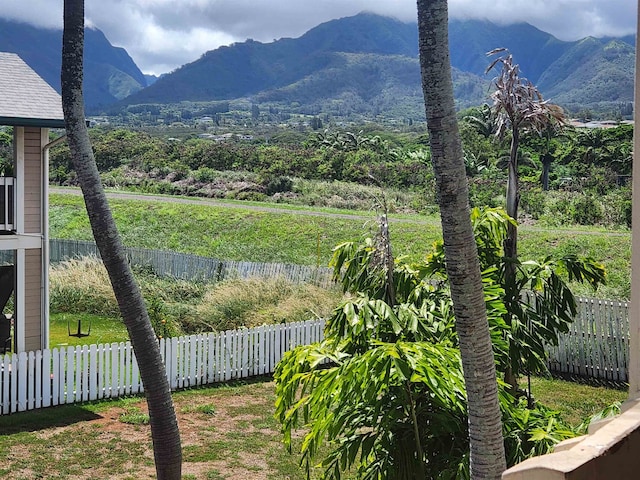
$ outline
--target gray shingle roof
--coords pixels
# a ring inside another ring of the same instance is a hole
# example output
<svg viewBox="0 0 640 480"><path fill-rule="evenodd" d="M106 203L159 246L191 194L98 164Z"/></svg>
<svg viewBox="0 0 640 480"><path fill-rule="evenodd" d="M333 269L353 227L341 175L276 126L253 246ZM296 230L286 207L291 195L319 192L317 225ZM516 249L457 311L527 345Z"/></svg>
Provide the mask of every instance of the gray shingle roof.
<svg viewBox="0 0 640 480"><path fill-rule="evenodd" d="M33 70L16 54L0 52L0 125L15 125L53 127L63 128L64 122L60 95Z"/></svg>

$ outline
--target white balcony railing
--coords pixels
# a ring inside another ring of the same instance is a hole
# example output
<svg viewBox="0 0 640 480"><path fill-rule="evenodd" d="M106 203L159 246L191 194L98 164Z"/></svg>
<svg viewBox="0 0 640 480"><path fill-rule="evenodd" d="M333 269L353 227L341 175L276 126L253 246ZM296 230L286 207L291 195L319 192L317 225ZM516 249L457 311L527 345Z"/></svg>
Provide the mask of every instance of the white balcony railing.
<svg viewBox="0 0 640 480"><path fill-rule="evenodd" d="M16 206L15 195L15 177L0 177L0 231L10 231L15 230L15 210Z"/></svg>

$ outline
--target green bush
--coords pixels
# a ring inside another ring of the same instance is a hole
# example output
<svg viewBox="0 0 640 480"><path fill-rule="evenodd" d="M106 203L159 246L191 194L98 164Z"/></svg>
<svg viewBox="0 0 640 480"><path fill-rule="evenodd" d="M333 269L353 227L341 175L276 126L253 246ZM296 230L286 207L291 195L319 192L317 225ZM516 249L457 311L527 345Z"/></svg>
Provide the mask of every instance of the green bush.
<svg viewBox="0 0 640 480"><path fill-rule="evenodd" d="M505 183L498 180L477 177L469 180L469 194L471 207L482 207L484 206L493 208L501 206L504 206L504 195Z"/></svg>
<svg viewBox="0 0 640 480"><path fill-rule="evenodd" d="M208 167L202 167L193 171L192 175L195 180L199 182L210 183L216 180L219 176L219 172Z"/></svg>
<svg viewBox="0 0 640 480"><path fill-rule="evenodd" d="M523 211L529 215L534 219L539 219L545 212L547 195L541 188L537 187L522 191L520 205Z"/></svg>
<svg viewBox="0 0 640 480"><path fill-rule="evenodd" d="M267 196L263 193L254 191L241 191L239 192L228 192L225 196L225 198L240 200L254 201L258 202L265 201Z"/></svg>
<svg viewBox="0 0 640 480"><path fill-rule="evenodd" d="M149 316L152 326L158 338L168 338L180 336L183 332L178 318L171 314L170 309L158 296L147 296L145 301Z"/></svg>
<svg viewBox="0 0 640 480"><path fill-rule="evenodd" d="M603 218L603 213L601 204L594 197L589 194L581 195L573 201L572 209L572 220L576 223L582 225L596 225L601 223Z"/></svg>
<svg viewBox="0 0 640 480"><path fill-rule="evenodd" d="M549 226L559 226L571 223L573 214L572 196L571 192L556 192L547 199L545 213L540 218L542 223Z"/></svg>
<svg viewBox="0 0 640 480"><path fill-rule="evenodd" d="M604 223L609 226L614 227L622 227L631 228L631 223L632 204L631 197L631 188L627 187L615 189L602 198Z"/></svg>
<svg viewBox="0 0 640 480"><path fill-rule="evenodd" d="M291 178L284 176L277 176L266 180L265 185L266 190L266 194L270 196L276 193L281 193L288 192L292 191L293 185L293 181Z"/></svg>

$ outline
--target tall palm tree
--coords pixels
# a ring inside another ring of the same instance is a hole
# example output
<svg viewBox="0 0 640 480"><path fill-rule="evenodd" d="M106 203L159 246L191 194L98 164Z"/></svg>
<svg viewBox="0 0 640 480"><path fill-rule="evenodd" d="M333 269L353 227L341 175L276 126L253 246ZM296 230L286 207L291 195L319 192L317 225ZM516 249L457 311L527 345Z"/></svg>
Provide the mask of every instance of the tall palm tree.
<svg viewBox="0 0 640 480"><path fill-rule="evenodd" d="M581 160L584 165L602 165L607 163L611 160L613 139L607 135L606 129L598 128L584 128L577 130L576 141L576 147L580 152Z"/></svg>
<svg viewBox="0 0 640 480"><path fill-rule="evenodd" d="M552 151L552 139L560 140L564 139L568 139L569 129L564 124L560 124L552 120L540 133L540 134L544 141L543 150L540 155L540 161L542 165L542 170L540 180L543 191L549 191L549 178L551 170L551 167L556 158Z"/></svg>
<svg viewBox="0 0 640 480"><path fill-rule="evenodd" d="M477 132L479 134L485 138L491 138L495 133L496 125L495 116L493 110L489 105L485 103L480 107L474 110L472 114L465 116L463 120L467 121Z"/></svg>
<svg viewBox="0 0 640 480"><path fill-rule="evenodd" d="M128 264L127 257L104 193L89 138L85 120L83 92L84 0L64 0L64 20L61 81L64 118L72 160L83 194L94 237L106 268L125 324L129 333L139 367L148 404L157 475L157 479L176 480L181 479L181 450L180 437L169 384L156 337L151 325L141 293Z"/></svg>
<svg viewBox="0 0 640 480"><path fill-rule="evenodd" d="M419 47L422 82L433 163L437 182L447 268L455 314L467 394L470 447L470 470L472 479L499 479L506 466L494 358L488 324L476 244L474 238L470 216L468 189L454 103L448 40L448 5L446 0L418 0Z"/></svg>

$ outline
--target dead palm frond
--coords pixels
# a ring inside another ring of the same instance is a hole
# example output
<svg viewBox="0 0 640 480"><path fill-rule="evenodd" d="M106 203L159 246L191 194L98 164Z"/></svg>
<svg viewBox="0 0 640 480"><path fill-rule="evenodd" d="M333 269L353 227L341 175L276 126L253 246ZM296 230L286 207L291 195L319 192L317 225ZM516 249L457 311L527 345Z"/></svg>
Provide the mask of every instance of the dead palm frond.
<svg viewBox="0 0 640 480"><path fill-rule="evenodd" d="M501 139L508 130L532 130L540 134L551 125L563 126L567 122L563 109L557 105L549 103L543 99L542 95L532 83L524 77L520 76L519 65L513 63L513 56L504 48L498 48L487 53L488 57L501 53L506 54L496 58L487 68L485 74L494 69L497 65L501 64L501 69L497 77L492 81L496 88L492 94L494 114L496 115L496 135Z"/></svg>

